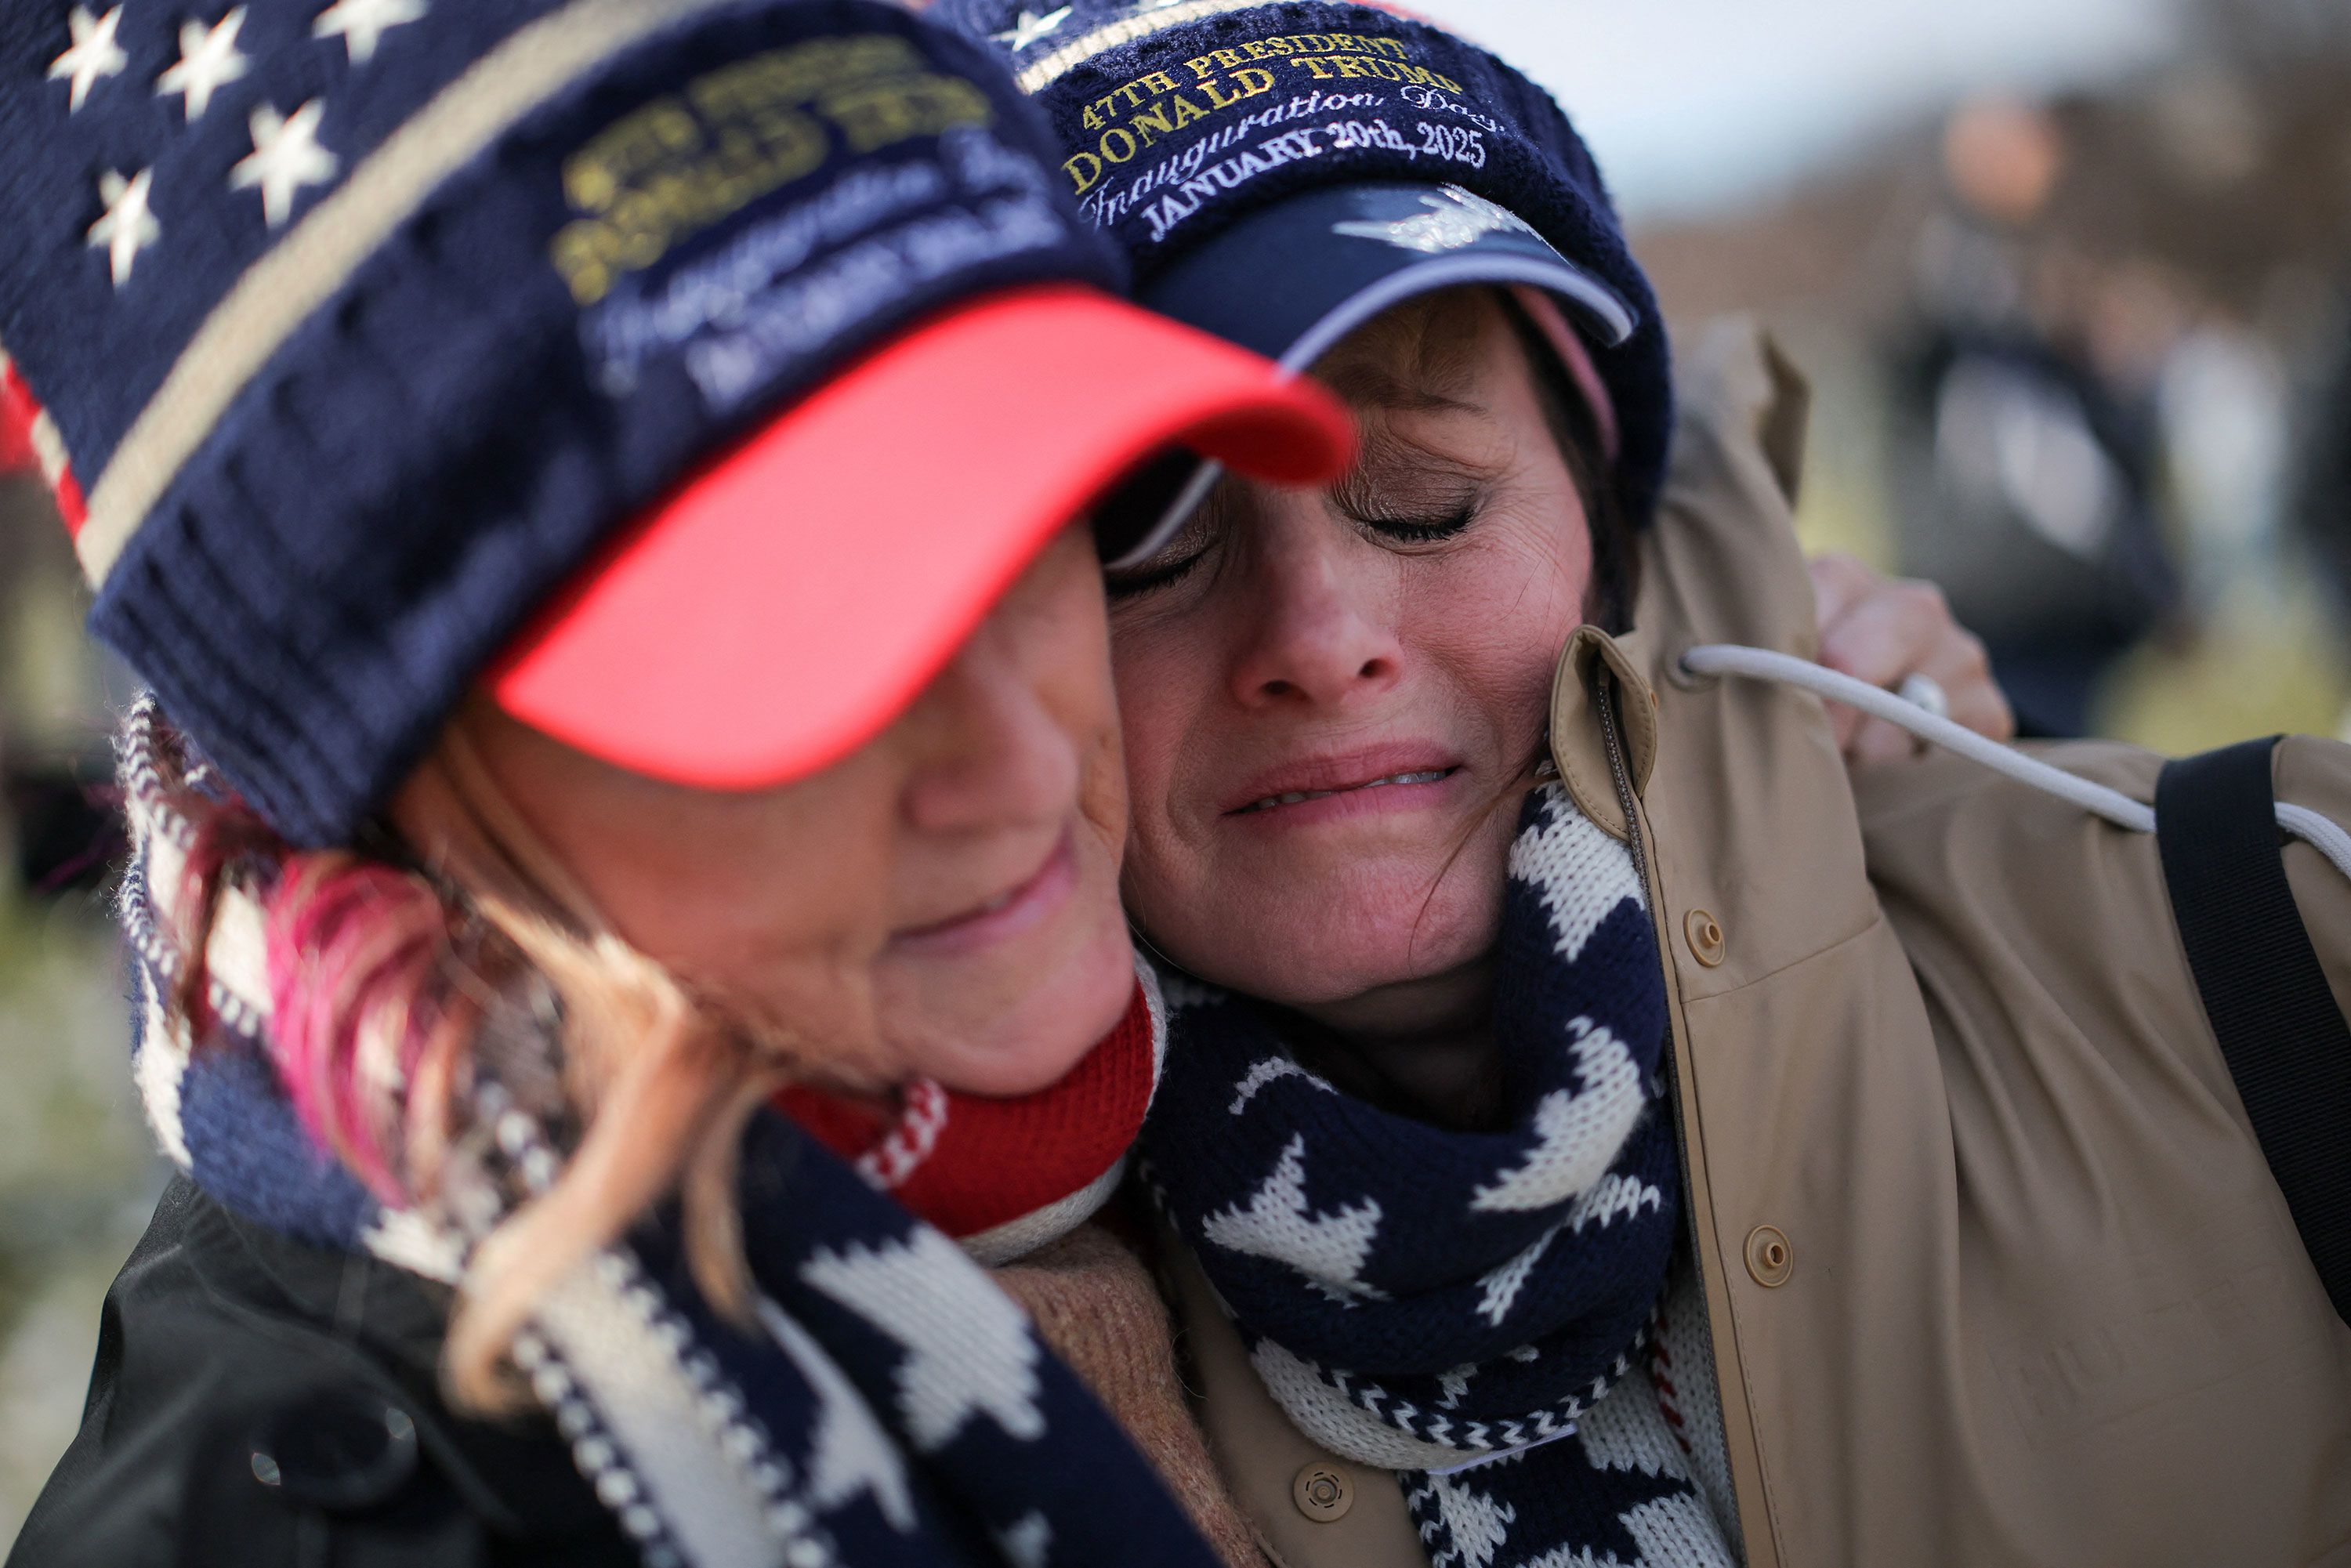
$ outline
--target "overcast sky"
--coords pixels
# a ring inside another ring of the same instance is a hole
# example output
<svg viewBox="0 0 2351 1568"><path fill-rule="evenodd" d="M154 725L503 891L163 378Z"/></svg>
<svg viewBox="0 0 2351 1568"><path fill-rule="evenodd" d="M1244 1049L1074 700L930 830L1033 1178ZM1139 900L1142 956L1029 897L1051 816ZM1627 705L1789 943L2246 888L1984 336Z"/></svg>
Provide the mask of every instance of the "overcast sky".
<svg viewBox="0 0 2351 1568"><path fill-rule="evenodd" d="M1587 136L1625 208L1648 217L1732 204L1978 88L2025 89L2109 79L2160 57L2171 42L2170 0L1413 0L1414 8L1464 31L1551 87Z"/></svg>

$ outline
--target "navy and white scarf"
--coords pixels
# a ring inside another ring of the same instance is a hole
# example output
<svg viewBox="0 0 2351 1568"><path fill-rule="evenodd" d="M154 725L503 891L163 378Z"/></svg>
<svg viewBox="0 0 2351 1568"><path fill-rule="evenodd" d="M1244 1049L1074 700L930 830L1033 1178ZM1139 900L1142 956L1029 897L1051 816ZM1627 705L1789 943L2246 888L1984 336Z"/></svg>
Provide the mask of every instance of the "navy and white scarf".
<svg viewBox="0 0 2351 1568"><path fill-rule="evenodd" d="M1142 1139L1145 1180L1238 1326L1265 1385L1301 1429L1335 1454L1396 1470L1435 1568L1720 1568L1733 1561L1661 1408L1645 1354L1677 1238L1678 1178L1672 1127L1658 1101L1667 1012L1660 958L1633 856L1550 784L1530 794L1510 858L1494 1019L1509 1123L1501 1132L1455 1132L1366 1104L1299 1065L1272 1015L1245 998L1171 979L1169 1065Z"/></svg>
<svg viewBox="0 0 2351 1568"><path fill-rule="evenodd" d="M720 1321L691 1284L674 1214L657 1216L548 1292L515 1348L515 1360L604 1505L657 1568L809 1568L1008 1563L1017 1568L1215 1568L1217 1561L1109 1416L1040 1342L1024 1314L953 1240L919 1221L779 1115L762 1113L741 1146L743 1239L758 1291L758 1333ZM194 831L172 808L183 762L147 702L126 730L122 774L134 847L120 902L136 980L135 1075L162 1148L198 1185L230 1208L311 1245L365 1252L442 1283L455 1283L479 1237L560 1172L566 1141L561 1114L533 1113L529 1084L480 1075L475 1121L443 1209L389 1208L308 1137L280 1082L266 1040L270 1012L259 883L231 874L204 956L182 951L173 915ZM188 963L203 963L214 1024L200 1042L162 1002Z"/></svg>

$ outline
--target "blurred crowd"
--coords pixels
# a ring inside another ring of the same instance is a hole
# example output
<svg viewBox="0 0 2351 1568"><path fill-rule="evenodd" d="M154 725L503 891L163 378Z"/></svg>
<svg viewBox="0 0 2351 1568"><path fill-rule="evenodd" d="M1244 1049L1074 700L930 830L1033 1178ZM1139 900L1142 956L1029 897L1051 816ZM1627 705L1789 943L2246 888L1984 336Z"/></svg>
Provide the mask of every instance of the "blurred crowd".
<svg viewBox="0 0 2351 1568"><path fill-rule="evenodd" d="M2111 666L2152 637L2180 643L2232 616L2290 613L2293 580L2307 571L2337 628L2351 590L2351 317L2345 312L2351 271L2351 66L2341 12L2235 5L2210 13L2217 47L2208 60L2133 94L2044 105L1988 100L1965 105L1948 120L1940 152L1947 197L1921 226L1915 250L1912 329L1893 345L1900 560L1946 585L1962 616L1986 635L2027 721L2061 733L2092 731Z"/></svg>
<svg viewBox="0 0 2351 1568"><path fill-rule="evenodd" d="M1770 206L1650 234L1644 253L1677 317L1751 308L1780 328L1821 392L1806 524L1814 539L1943 585L1961 620L1984 635L2029 734L2110 734L2179 752L2281 728L2338 733L2351 716L2351 12L2303 0L2213 0L2190 14L2189 45L2170 66L2113 88L2035 100L1988 94L1876 147Z"/></svg>
<svg viewBox="0 0 2351 1568"><path fill-rule="evenodd" d="M2178 752L2283 728L2351 733L2351 9L2337 0L2208 0L2174 64L2092 94L1976 98L1750 209L1656 227L1636 241L1677 321L1742 308L1765 316L1817 382L1813 458L1802 519L1811 542L1936 580L1990 646L2029 734L2112 734ZM161 1179L131 1103L103 883L116 846L108 825L109 717L126 695L78 632L83 597L70 553L34 474L0 482L0 1546L78 1416L96 1301Z"/></svg>

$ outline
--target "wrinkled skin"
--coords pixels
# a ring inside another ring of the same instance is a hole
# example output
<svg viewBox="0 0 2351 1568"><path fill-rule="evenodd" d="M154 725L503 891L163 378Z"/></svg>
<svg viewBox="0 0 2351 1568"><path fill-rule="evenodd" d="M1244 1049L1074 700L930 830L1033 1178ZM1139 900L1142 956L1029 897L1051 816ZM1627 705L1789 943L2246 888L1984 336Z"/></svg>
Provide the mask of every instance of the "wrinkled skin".
<svg viewBox="0 0 2351 1568"><path fill-rule="evenodd" d="M1349 1033L1420 1029L1455 1015L1479 990L1499 917L1499 880L1518 797L1532 778L1557 651L1583 618L1593 570L1590 534L1573 476L1545 420L1530 368L1501 312L1473 294L1418 330L1370 329L1338 347L1316 371L1356 412L1364 444L1356 473L1328 491L1287 490L1229 480L1182 538L1115 587L1113 633L1134 810L1124 888L1140 926L1179 965L1249 994L1305 1009ZM1444 776L1253 810L1266 796L1442 771Z"/></svg>

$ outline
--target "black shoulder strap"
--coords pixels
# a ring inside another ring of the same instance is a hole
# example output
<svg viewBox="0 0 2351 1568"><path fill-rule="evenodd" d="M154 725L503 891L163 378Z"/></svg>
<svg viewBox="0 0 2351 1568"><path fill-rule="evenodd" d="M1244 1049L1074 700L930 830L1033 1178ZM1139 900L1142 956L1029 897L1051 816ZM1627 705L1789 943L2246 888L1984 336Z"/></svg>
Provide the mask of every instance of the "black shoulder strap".
<svg viewBox="0 0 2351 1568"><path fill-rule="evenodd" d="M2336 1312L2351 1322L2351 1033L2322 969L2287 881L2272 781L2273 737L2168 763L2160 775L2155 797L2160 861L2179 928L2208 1016L2266 1157Z"/></svg>

